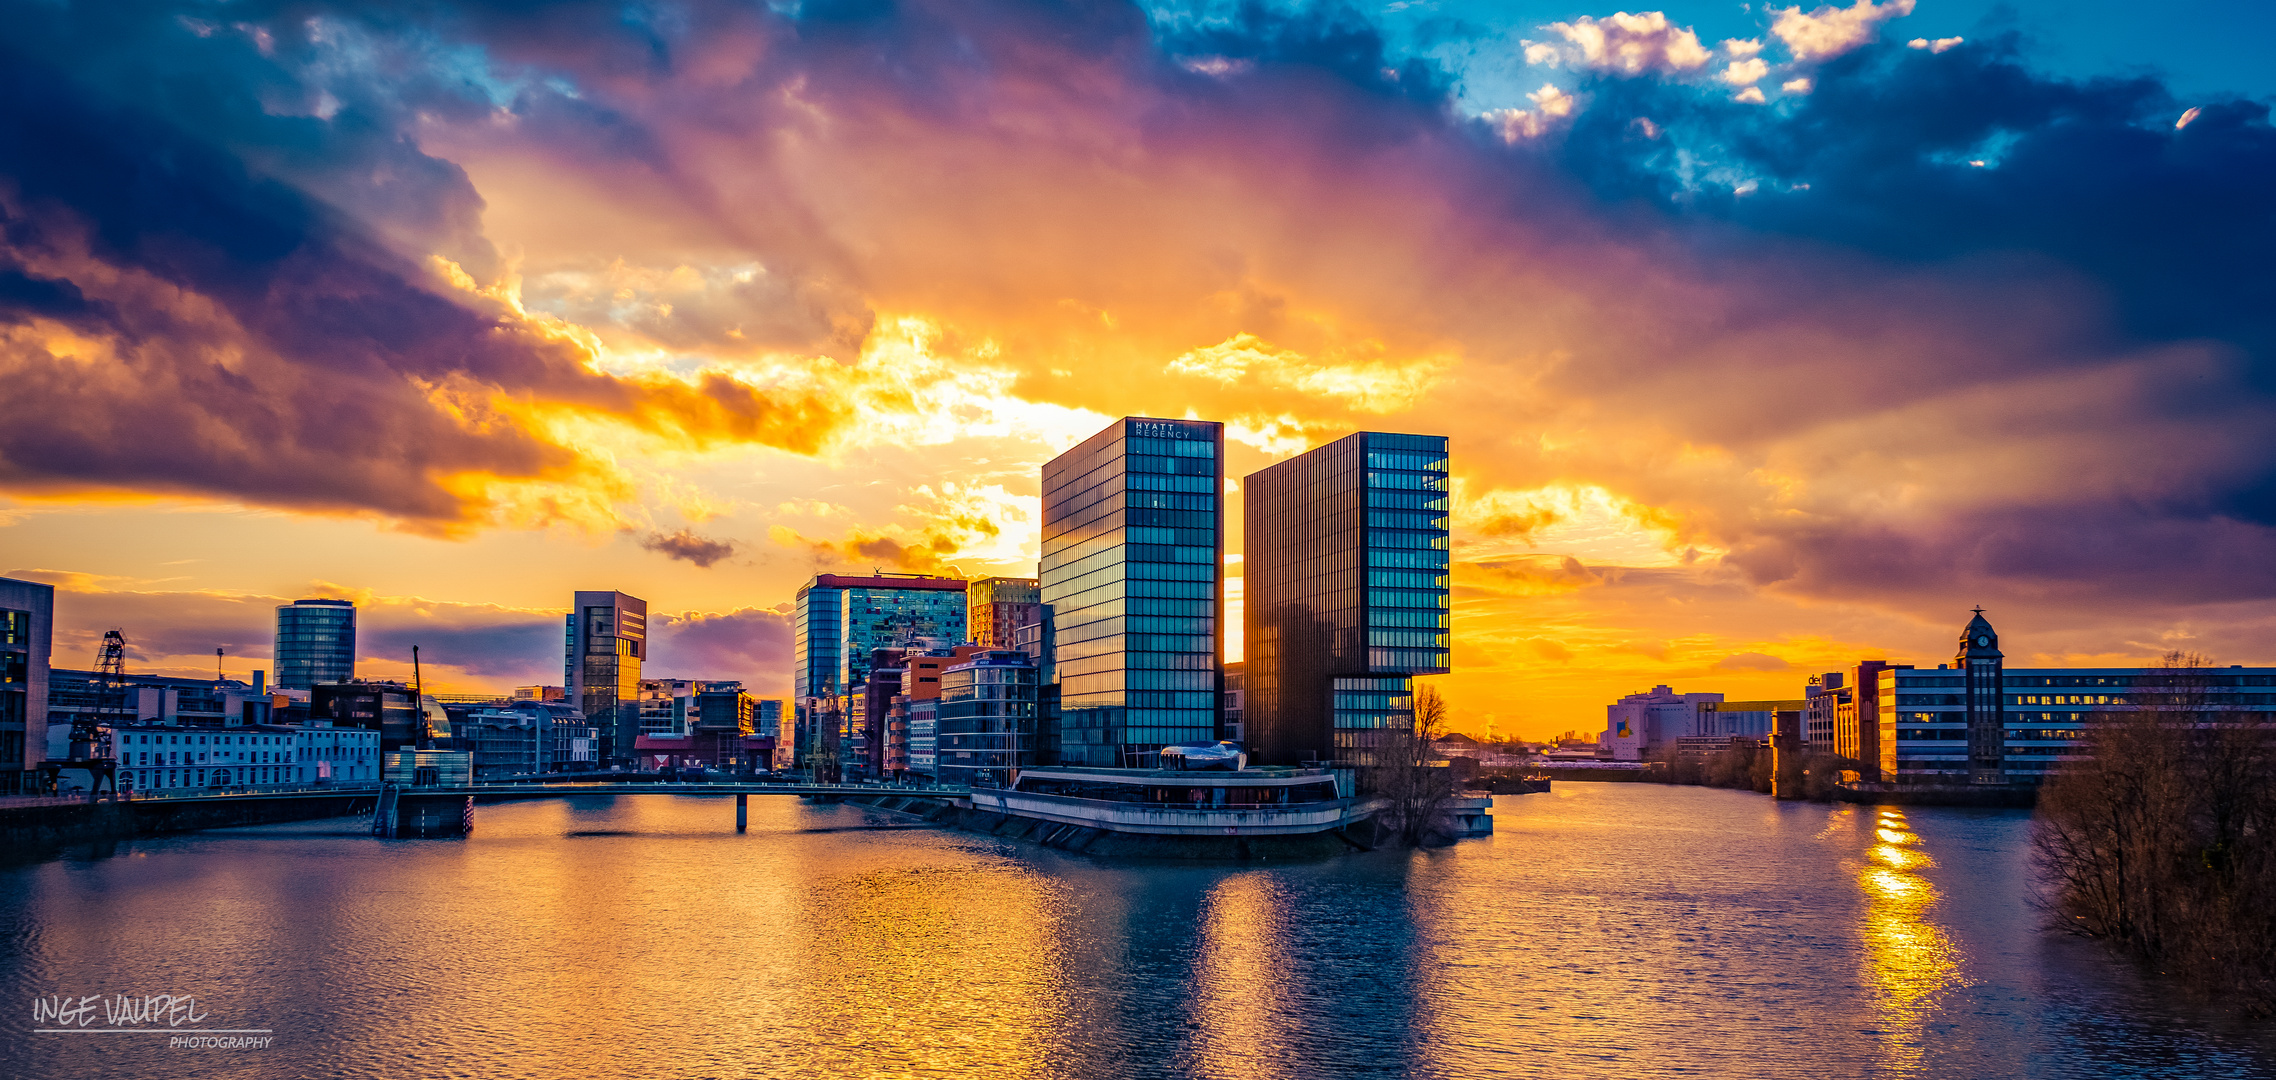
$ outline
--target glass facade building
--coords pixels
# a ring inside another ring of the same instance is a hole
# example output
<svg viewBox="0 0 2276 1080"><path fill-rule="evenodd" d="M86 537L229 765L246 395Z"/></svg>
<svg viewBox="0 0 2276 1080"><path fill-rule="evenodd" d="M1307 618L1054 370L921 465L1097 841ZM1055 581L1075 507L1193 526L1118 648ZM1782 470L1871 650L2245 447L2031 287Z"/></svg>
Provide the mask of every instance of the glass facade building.
<svg viewBox="0 0 2276 1080"><path fill-rule="evenodd" d="M54 588L48 584L0 577L0 795L29 794L38 787L37 766L48 757L49 692Z"/></svg>
<svg viewBox="0 0 2276 1080"><path fill-rule="evenodd" d="M928 638L952 644L966 641L967 584L963 579L922 575L880 575L871 577L842 579L838 685L846 691L866 681L874 651L910 645Z"/></svg>
<svg viewBox="0 0 2276 1080"><path fill-rule="evenodd" d="M1034 764L1033 741L1037 729L1037 668L1025 652L992 650L976 653L962 663L942 669L936 728L937 776L942 782L977 787L1008 787L1019 769Z"/></svg>
<svg viewBox="0 0 2276 1080"><path fill-rule="evenodd" d="M1288 766L1311 761L1372 765L1369 749L1384 731L1412 724L1412 677L1449 671L1448 440L1439 436L1361 432L1254 473L1243 480L1246 529L1244 728L1253 761Z"/></svg>
<svg viewBox="0 0 2276 1080"><path fill-rule="evenodd" d="M640 731L641 672L646 650L646 601L615 591L577 591L573 597L573 609L567 619L565 642L565 683L568 698L598 729L602 764L631 760Z"/></svg>
<svg viewBox="0 0 2276 1080"><path fill-rule="evenodd" d="M841 730L850 720L849 695L867 679L873 651L930 638L952 643L966 640L966 583L962 579L922 575L824 575L818 575L796 593L793 614L793 678L792 769L833 772L841 752Z"/></svg>
<svg viewBox="0 0 2276 1080"><path fill-rule="evenodd" d="M1161 746L1217 738L1223 629L1222 562L1223 428L1219 423L1126 417L1044 465L1040 594L1050 619L1053 671L1058 681L1058 764L1095 767L1151 766Z"/></svg>
<svg viewBox="0 0 2276 1080"><path fill-rule="evenodd" d="M833 712L829 704L838 693L840 624L843 588L825 583L837 579L823 574L796 592L793 615L793 719L791 768L811 771L821 718Z"/></svg>
<svg viewBox="0 0 2276 1080"><path fill-rule="evenodd" d="M280 688L309 689L319 683L340 682L354 678L356 638L356 609L351 601L309 598L278 607L274 651L274 684Z"/></svg>

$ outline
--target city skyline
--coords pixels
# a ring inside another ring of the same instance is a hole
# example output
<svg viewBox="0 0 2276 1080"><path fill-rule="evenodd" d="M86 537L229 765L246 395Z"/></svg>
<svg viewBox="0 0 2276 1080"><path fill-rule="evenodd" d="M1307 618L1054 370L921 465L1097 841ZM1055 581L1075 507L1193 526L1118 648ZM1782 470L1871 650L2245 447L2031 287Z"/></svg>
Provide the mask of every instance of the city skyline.
<svg viewBox="0 0 2276 1080"><path fill-rule="evenodd" d="M1998 611L2010 667L2138 667L2179 646L2230 664L2276 664L2276 509L2270 506L2263 208L2245 196L2276 147L2245 67L2209 65L2174 81L2130 67L2188 56L2160 31L2131 54L2107 17L2029 3L2006 25L1977 5L1925 0L1772 15L1690 5L1616 24L1612 10L1446 8L1470 22L1427 32L1413 14L1199 17L1176 6L1013 17L985 4L811 21L698 6L651 70L623 60L636 36L614 23L388 25L342 11L304 27L218 28L134 15L96 36L59 10L26 20L14 79L56 127L10 118L11 239L0 243L1 358L28 418L0 441L0 574L56 584L56 665L90 667L103 631L124 627L136 670L182 676L273 668L274 609L314 596L355 602L359 675L407 678L416 643L431 687L462 691L556 682L568 590L614 588L650 602L651 674L742 678L764 697L791 697L790 597L818 572L1037 576L1041 465L1125 413L1224 422L1226 658L1241 657L1241 477L1361 430L1442 432L1453 441L1453 673L1440 677L1460 725L1538 738L1600 719L1604 702L1663 682L1767 700L1863 657L1936 662L1958 609ZM181 203L150 203L53 162L141 176L164 156ZM169 78L243 90L202 105L166 96ZM938 51L951 29L999 62ZM81 379L96 359L136 373Z"/></svg>

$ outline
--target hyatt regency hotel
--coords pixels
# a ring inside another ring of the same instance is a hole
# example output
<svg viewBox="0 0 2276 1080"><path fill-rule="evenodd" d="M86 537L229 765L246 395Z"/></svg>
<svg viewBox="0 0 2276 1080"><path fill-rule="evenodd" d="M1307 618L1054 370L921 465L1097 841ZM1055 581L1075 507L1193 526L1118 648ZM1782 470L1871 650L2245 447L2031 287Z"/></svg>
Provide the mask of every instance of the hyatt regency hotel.
<svg viewBox="0 0 2276 1080"><path fill-rule="evenodd" d="M1162 746L1217 738L1224 603L1219 578L1225 550L1220 507L1224 480L1221 423L1126 417L1044 465L1042 476L1041 600L1052 621L1060 695L1060 764L1113 767L1146 764Z"/></svg>

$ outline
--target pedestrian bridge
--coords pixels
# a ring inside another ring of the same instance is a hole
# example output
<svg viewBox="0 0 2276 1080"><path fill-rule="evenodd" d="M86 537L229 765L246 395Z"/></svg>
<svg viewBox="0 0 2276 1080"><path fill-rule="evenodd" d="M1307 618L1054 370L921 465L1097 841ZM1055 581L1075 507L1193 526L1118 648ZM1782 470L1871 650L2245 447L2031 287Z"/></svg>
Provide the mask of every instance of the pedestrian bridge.
<svg viewBox="0 0 2276 1080"><path fill-rule="evenodd" d="M376 799L373 815L373 834L385 837L432 837L461 835L471 830L476 798L530 798L603 795L735 796L735 831L748 831L748 797L754 794L836 798L864 795L964 799L970 796L968 788L953 786L742 781L696 782L571 781L567 782L508 782L420 785L377 784L367 789Z"/></svg>
<svg viewBox="0 0 2276 1080"><path fill-rule="evenodd" d="M401 787L402 794L421 796L512 796L654 794L691 795L785 795L808 796L883 795L962 799L971 794L966 787L937 785L835 784L780 782L559 782L518 781L451 785ZM139 803L232 801L379 795L384 785L376 783L160 789L101 794L100 800ZM75 805L92 801L85 793L10 799L7 803Z"/></svg>

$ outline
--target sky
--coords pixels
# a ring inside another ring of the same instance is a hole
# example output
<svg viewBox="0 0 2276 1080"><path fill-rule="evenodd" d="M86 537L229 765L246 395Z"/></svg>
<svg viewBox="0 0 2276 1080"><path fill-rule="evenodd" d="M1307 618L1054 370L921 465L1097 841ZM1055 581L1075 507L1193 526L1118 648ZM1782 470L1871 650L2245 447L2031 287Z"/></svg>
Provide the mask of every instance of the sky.
<svg viewBox="0 0 2276 1080"><path fill-rule="evenodd" d="M654 676L741 679L769 697L789 693L789 599L817 571L1034 572L1039 464L1125 413L1225 421L1232 551L1239 552L1237 477L1359 429L1447 434L1454 451L1454 727L1508 737L1597 730L1609 700L1662 683L1743 698L1799 696L1806 676L1872 658L1936 664L1980 603L2016 665L2140 664L2178 647L2226 664L2276 664L2276 158L2268 5L1864 1L1832 8L1712 3L1637 12L1556 4L688 3L121 3L11 3L0 80L0 573L58 585L56 664L91 667L103 631L123 628L134 670L186 675L267 667L275 604L318 595L361 604L361 674L403 675L418 644L429 687L465 693L560 680L560 620L574 589L620 589L650 601Z"/></svg>

